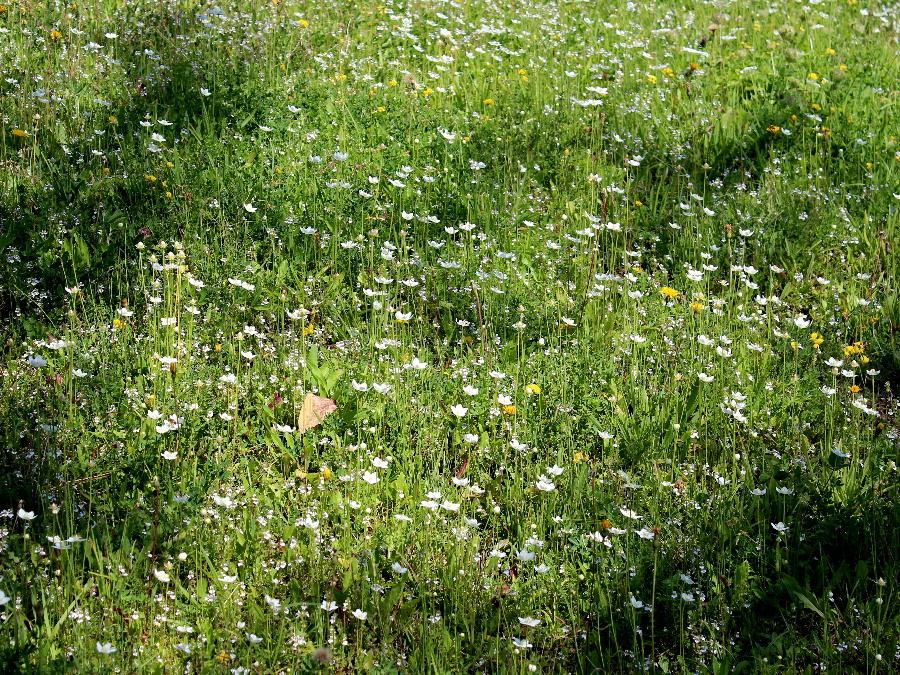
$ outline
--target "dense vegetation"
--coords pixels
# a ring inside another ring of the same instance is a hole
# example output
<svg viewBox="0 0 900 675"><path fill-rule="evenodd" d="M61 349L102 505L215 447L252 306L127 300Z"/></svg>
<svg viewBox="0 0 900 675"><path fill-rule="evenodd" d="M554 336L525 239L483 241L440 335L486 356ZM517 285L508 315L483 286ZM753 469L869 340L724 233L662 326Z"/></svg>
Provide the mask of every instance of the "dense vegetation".
<svg viewBox="0 0 900 675"><path fill-rule="evenodd" d="M898 474L900 355L900 111L897 5L887 2L578 2L569 0L264 2L14 0L0 6L0 667L2 672L509 672L896 672L900 667L900 478ZM335 412L310 416L309 404L334 402Z"/></svg>

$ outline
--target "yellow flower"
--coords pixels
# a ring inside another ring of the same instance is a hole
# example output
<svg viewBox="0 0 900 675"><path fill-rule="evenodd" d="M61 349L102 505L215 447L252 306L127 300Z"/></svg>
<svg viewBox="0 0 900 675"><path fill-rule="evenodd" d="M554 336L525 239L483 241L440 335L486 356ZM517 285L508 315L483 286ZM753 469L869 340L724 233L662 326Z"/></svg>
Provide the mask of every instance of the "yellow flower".
<svg viewBox="0 0 900 675"><path fill-rule="evenodd" d="M309 323L304 327L302 332L303 336L307 336L311 335L314 331L315 327L313 323Z"/></svg>
<svg viewBox="0 0 900 675"><path fill-rule="evenodd" d="M333 472L332 471L329 467L326 466L321 468L321 474L323 479L328 480L333 476Z"/></svg>
<svg viewBox="0 0 900 675"><path fill-rule="evenodd" d="M646 77L647 82L651 84L656 84L658 80L658 79L655 75L649 74Z"/></svg>
<svg viewBox="0 0 900 675"><path fill-rule="evenodd" d="M854 384L849 389L850 393L855 394L859 393L861 390L859 386Z"/></svg>
<svg viewBox="0 0 900 675"><path fill-rule="evenodd" d="M780 126L776 125L769 125L766 130L775 135L779 134L781 130Z"/></svg>
<svg viewBox="0 0 900 675"><path fill-rule="evenodd" d="M8 7L4 4L0 4L0 14L6 13L8 11Z"/></svg>
<svg viewBox="0 0 900 675"><path fill-rule="evenodd" d="M525 386L525 392L530 395L537 395L541 393L541 388L538 384L530 383Z"/></svg>
<svg viewBox="0 0 900 675"><path fill-rule="evenodd" d="M298 20L298 25L302 28L307 28L310 26L310 22L306 19L302 18Z"/></svg>
<svg viewBox="0 0 900 675"><path fill-rule="evenodd" d="M14 128L12 132L12 135L17 138L24 138L30 135L27 131L18 128Z"/></svg>
<svg viewBox="0 0 900 675"><path fill-rule="evenodd" d="M695 301L690 304L691 309L695 314L699 314L704 309L704 305L699 302Z"/></svg>
<svg viewBox="0 0 900 675"><path fill-rule="evenodd" d="M676 298L680 295L680 291L671 287L665 286L660 289L660 293L666 298L670 300L674 300Z"/></svg>
<svg viewBox="0 0 900 675"><path fill-rule="evenodd" d="M115 115L111 115L109 116L108 117L108 121L111 125L115 125L118 124L118 120L116 116Z"/></svg>
<svg viewBox="0 0 900 675"><path fill-rule="evenodd" d="M55 41L59 41L62 37L62 33L55 29L51 31L49 35L51 40Z"/></svg>
<svg viewBox="0 0 900 675"><path fill-rule="evenodd" d="M144 176L145 180L150 183L154 183L158 180L157 179L156 175L148 174Z"/></svg>
<svg viewBox="0 0 900 675"><path fill-rule="evenodd" d="M603 518L600 524L602 529L607 530L611 529L613 525L611 521L607 518Z"/></svg>
<svg viewBox="0 0 900 675"><path fill-rule="evenodd" d="M114 320L113 318L112 325L113 329L118 330L124 327L124 325L125 325L123 320L119 318L115 318Z"/></svg>
<svg viewBox="0 0 900 675"><path fill-rule="evenodd" d="M667 77L672 77L674 74L674 70L670 67L666 66L662 71L663 74Z"/></svg>
<svg viewBox="0 0 900 675"><path fill-rule="evenodd" d="M394 87L398 86L398 83L396 79L392 79L388 82L388 86L390 87Z"/></svg>
<svg viewBox="0 0 900 675"><path fill-rule="evenodd" d="M217 353L221 353L222 349L222 344L220 343L216 343L214 346L214 352Z"/></svg>
<svg viewBox="0 0 900 675"><path fill-rule="evenodd" d="M386 110L385 106L379 106L376 108L376 112L379 113L384 113Z"/></svg>
<svg viewBox="0 0 900 675"><path fill-rule="evenodd" d="M492 106L496 103L495 102L493 98L488 97L483 100L483 104L486 106Z"/></svg>
<svg viewBox="0 0 900 675"><path fill-rule="evenodd" d="M589 459L585 453L579 451L575 453L573 460L574 464L578 464L582 462L585 462Z"/></svg>
<svg viewBox="0 0 900 675"><path fill-rule="evenodd" d="M503 412L508 415L515 415L517 411L517 407L514 405L507 405L502 407Z"/></svg>
<svg viewBox="0 0 900 675"><path fill-rule="evenodd" d="M825 51L826 55L831 56L833 56L837 54L836 50L830 47L827 47Z"/></svg>
<svg viewBox="0 0 900 675"><path fill-rule="evenodd" d="M870 358L866 355L862 355L859 360L864 365L868 364L870 362Z"/></svg>
<svg viewBox="0 0 900 675"><path fill-rule="evenodd" d="M431 87L426 87L423 91L422 93L423 97L428 97L435 92L434 91Z"/></svg>
<svg viewBox="0 0 900 675"><path fill-rule="evenodd" d="M813 81L818 81L819 77L818 73L814 72L810 72L808 75L808 79L809 79Z"/></svg>

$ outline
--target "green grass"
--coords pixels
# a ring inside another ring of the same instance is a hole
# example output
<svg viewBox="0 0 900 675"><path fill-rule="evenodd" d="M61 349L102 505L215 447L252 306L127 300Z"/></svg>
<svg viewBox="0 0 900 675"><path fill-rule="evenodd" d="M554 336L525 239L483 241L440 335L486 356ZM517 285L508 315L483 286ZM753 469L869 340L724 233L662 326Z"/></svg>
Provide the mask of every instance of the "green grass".
<svg viewBox="0 0 900 675"><path fill-rule="evenodd" d="M89 2L66 5L23 1L0 6L0 623L2 672L633 672L893 672L900 668L898 411L900 376L900 175L897 8L873 2L763 3L409 2ZM335 399L337 411L301 434L297 416L308 392Z"/></svg>

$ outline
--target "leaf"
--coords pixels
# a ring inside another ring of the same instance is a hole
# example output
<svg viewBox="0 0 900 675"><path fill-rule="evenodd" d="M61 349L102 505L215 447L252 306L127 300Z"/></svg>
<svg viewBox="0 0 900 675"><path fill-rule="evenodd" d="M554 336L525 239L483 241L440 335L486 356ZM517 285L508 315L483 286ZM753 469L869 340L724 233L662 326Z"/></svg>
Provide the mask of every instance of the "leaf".
<svg viewBox="0 0 900 675"><path fill-rule="evenodd" d="M302 407L298 415L297 421L298 433L302 433L321 424L327 416L337 410L336 402L331 399L323 397L317 396L311 393L307 393Z"/></svg>

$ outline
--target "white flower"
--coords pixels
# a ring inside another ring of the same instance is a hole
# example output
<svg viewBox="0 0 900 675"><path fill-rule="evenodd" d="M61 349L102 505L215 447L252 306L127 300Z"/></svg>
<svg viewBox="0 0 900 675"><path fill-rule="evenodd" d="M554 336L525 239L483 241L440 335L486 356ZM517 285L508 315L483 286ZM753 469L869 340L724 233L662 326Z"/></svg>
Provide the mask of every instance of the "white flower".
<svg viewBox="0 0 900 675"><path fill-rule="evenodd" d="M361 609L356 609L351 613L355 618L361 621L366 621L367 617L367 613Z"/></svg>
<svg viewBox="0 0 900 675"><path fill-rule="evenodd" d="M373 388L377 393L381 394L385 394L389 393L392 387L390 384L373 383Z"/></svg>
<svg viewBox="0 0 900 675"><path fill-rule="evenodd" d="M474 433L468 433L463 435L463 440L467 443L472 444L477 443L479 439L479 435Z"/></svg>
<svg viewBox="0 0 900 675"><path fill-rule="evenodd" d="M383 469L387 469L389 465L389 462L379 457L374 457L376 458L372 458L371 463L377 468Z"/></svg>
<svg viewBox="0 0 900 675"><path fill-rule="evenodd" d="M465 417L469 409L460 404L456 404L451 407L451 411L456 417L461 418Z"/></svg>
<svg viewBox="0 0 900 675"><path fill-rule="evenodd" d="M634 595L632 594L629 601L631 605L634 609L641 609L645 606L643 601L636 599Z"/></svg>
<svg viewBox="0 0 900 675"><path fill-rule="evenodd" d="M332 612L336 610L338 606L336 602L334 601L323 600L320 607L327 612Z"/></svg>
<svg viewBox="0 0 900 675"><path fill-rule="evenodd" d="M157 580L163 583L170 583L170 577L168 573L162 570L154 570L154 575Z"/></svg>
<svg viewBox="0 0 900 675"><path fill-rule="evenodd" d="M175 460L178 456L177 452L173 451L166 451L162 453L162 457L167 460L170 461Z"/></svg>
<svg viewBox="0 0 900 675"><path fill-rule="evenodd" d="M499 404L503 406L507 406L512 405L512 401L511 397L499 393L497 399Z"/></svg>
<svg viewBox="0 0 900 675"><path fill-rule="evenodd" d="M440 505L442 509L453 512L458 512L460 507L460 503L455 503L448 500L444 500Z"/></svg>
<svg viewBox="0 0 900 675"><path fill-rule="evenodd" d="M535 618L531 617L518 617L518 620L521 625L529 627L536 627L541 623L540 619Z"/></svg>
<svg viewBox="0 0 900 675"><path fill-rule="evenodd" d="M778 494L789 496L794 494L794 492L791 488L782 486L775 487Z"/></svg>
<svg viewBox="0 0 900 675"><path fill-rule="evenodd" d="M620 507L620 513L625 517L634 520L639 520L643 518L635 512L629 509L624 507Z"/></svg>
<svg viewBox="0 0 900 675"><path fill-rule="evenodd" d="M36 356L28 356L27 361L28 365L34 368L41 368L47 365L47 360L37 354Z"/></svg>
<svg viewBox="0 0 900 675"><path fill-rule="evenodd" d="M362 382L358 382L355 380L351 380L351 386L355 391L364 392L368 391L369 387L368 383Z"/></svg>
<svg viewBox="0 0 900 675"><path fill-rule="evenodd" d="M812 322L808 318L803 315L799 315L793 319L793 323L797 328L804 329L810 326Z"/></svg>
<svg viewBox="0 0 900 675"><path fill-rule="evenodd" d="M290 434L294 432L295 428L289 425L282 425L277 423L273 425L274 429L280 433L286 434Z"/></svg>
<svg viewBox="0 0 900 675"><path fill-rule="evenodd" d="M755 488L750 491L752 495L757 496L763 496L767 493L767 489L763 488Z"/></svg>
<svg viewBox="0 0 900 675"><path fill-rule="evenodd" d="M362 479L367 483L373 485L379 482L378 474L374 472L363 472Z"/></svg>
<svg viewBox="0 0 900 675"><path fill-rule="evenodd" d="M112 645L112 643L102 643L98 641L96 644L96 650L98 653L108 655L117 652L117 648Z"/></svg>
<svg viewBox="0 0 900 675"><path fill-rule="evenodd" d="M536 483L536 487L539 491L546 492L552 492L556 487L554 483L543 477L541 477Z"/></svg>
<svg viewBox="0 0 900 675"><path fill-rule="evenodd" d="M639 537L646 540L650 540L654 539L654 532L645 527L638 531L637 532Z"/></svg>
<svg viewBox="0 0 900 675"><path fill-rule="evenodd" d="M398 562L394 562L391 567L393 572L399 575L405 575L409 570Z"/></svg>
<svg viewBox="0 0 900 675"><path fill-rule="evenodd" d="M264 598L267 604L271 607L273 611L277 612L280 608L281 604L280 600L279 600L268 595L264 595Z"/></svg>
<svg viewBox="0 0 900 675"><path fill-rule="evenodd" d="M245 203L243 206L246 212L251 213L251 214L256 212L257 208L252 205L252 203Z"/></svg>
<svg viewBox="0 0 900 675"><path fill-rule="evenodd" d="M564 472L563 468L557 465L547 468L547 474L551 476L558 477Z"/></svg>
<svg viewBox="0 0 900 675"><path fill-rule="evenodd" d="M714 376L709 375L705 373L701 372L702 373L698 373L698 378L701 382L708 383L712 382L715 379Z"/></svg>
<svg viewBox="0 0 900 675"><path fill-rule="evenodd" d="M8 596L6 594L3 590L0 590L0 607L4 606L10 602L11 598Z"/></svg>
<svg viewBox="0 0 900 675"><path fill-rule="evenodd" d="M784 533L788 531L789 527L782 522L776 523L771 523L772 528L779 533Z"/></svg>
<svg viewBox="0 0 900 675"><path fill-rule="evenodd" d="M260 644L263 640L263 638L256 635L252 633L248 633L247 638L250 643L254 645Z"/></svg>
<svg viewBox="0 0 900 675"><path fill-rule="evenodd" d="M470 385L466 385L463 389L464 393L465 393L470 396L474 396L478 395L479 391L480 390Z"/></svg>
<svg viewBox="0 0 900 675"><path fill-rule="evenodd" d="M18 518L24 521L29 521L34 520L36 516L33 511L26 511L22 508L19 508L17 512Z"/></svg>

